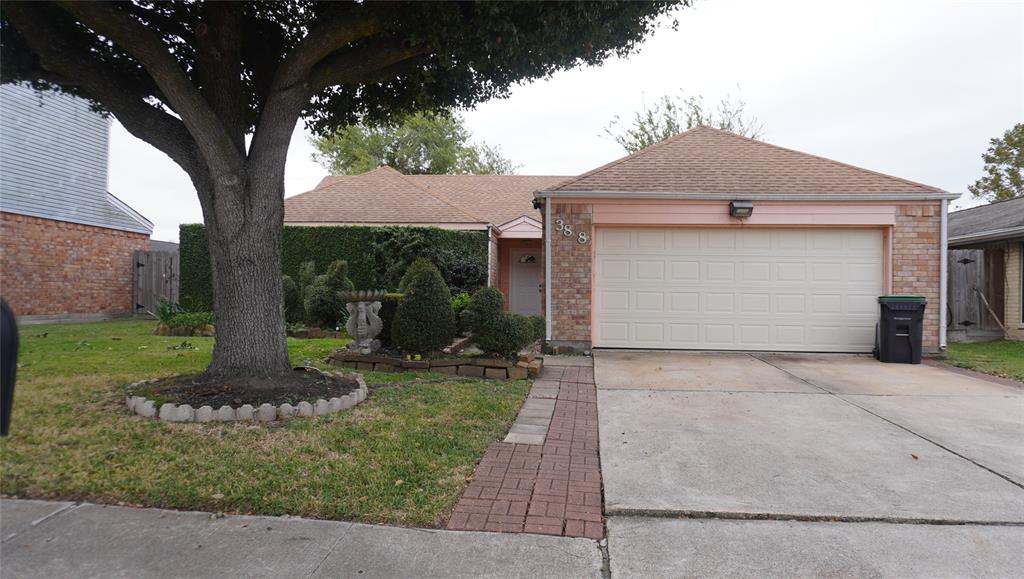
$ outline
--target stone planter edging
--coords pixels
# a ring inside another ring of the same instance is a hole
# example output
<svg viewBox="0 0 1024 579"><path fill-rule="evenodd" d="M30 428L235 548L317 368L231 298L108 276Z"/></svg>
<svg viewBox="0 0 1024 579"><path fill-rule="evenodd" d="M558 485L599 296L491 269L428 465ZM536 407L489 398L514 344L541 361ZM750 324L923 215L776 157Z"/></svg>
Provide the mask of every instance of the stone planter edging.
<svg viewBox="0 0 1024 579"><path fill-rule="evenodd" d="M328 400L319 399L314 403L303 401L294 406L288 403L275 406L265 403L255 407L249 404L244 404L237 408L225 405L216 410L208 405L195 409L187 404L177 405L168 402L158 407L154 401L141 396L128 396L125 401L129 411L142 417L151 418L171 422L226 422L245 421L268 422L296 417L313 417L336 413L353 407L364 401L368 395L368 388L362 376L358 374L346 374L354 377L359 385L357 389L341 397L333 397ZM144 380L130 384L129 389L150 382L156 380Z"/></svg>
<svg viewBox="0 0 1024 579"><path fill-rule="evenodd" d="M516 362L500 359L483 357L463 358L444 358L421 360L406 360L396 357L361 354L339 349L331 353L325 360L328 364L361 370L383 372L424 371L452 375L491 379L514 379L537 378L543 366L542 358L536 357L532 354L522 354Z"/></svg>

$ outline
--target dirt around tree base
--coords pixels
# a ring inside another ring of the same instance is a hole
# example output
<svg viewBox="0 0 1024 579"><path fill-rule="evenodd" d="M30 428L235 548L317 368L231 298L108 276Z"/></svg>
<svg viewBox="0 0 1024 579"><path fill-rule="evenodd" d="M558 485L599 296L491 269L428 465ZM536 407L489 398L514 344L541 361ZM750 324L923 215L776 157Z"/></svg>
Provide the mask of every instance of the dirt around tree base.
<svg viewBox="0 0 1024 579"><path fill-rule="evenodd" d="M286 403L296 405L302 401L313 403L318 399L328 400L335 397L341 397L359 388L359 384L353 377L297 368L294 372L271 377L241 377L213 378L202 375L179 376L163 379L143 385L130 394L144 396L160 403L167 402L178 404L187 404L195 408L210 406L215 409L225 405L233 407L249 404L255 407L265 403L276 406Z"/></svg>

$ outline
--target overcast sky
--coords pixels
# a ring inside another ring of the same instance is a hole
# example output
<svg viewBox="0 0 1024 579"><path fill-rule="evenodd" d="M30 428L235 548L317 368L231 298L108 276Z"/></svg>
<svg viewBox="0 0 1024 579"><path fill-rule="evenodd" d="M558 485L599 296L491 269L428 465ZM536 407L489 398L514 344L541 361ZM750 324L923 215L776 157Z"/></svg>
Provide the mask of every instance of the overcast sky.
<svg viewBox="0 0 1024 579"><path fill-rule="evenodd" d="M542 81L514 88L509 99L490 101L465 114L476 139L497 146L527 174L579 174L623 155L620 147L603 135L603 128L615 114L626 115L666 93L702 94L711 103L728 94L743 97L749 111L765 124L767 141L962 193L980 175L987 142L1024 119L1024 2L881 1L877 2L698 0L697 6L678 11L678 30L665 27L649 38L637 54L596 67L562 72ZM131 136L115 121L111 136L110 190L156 223L153 239L177 240L178 224L202 221L198 202L188 177L166 156ZM299 129L293 137L287 166L286 197L311 189L327 172L312 160L306 131ZM976 204L965 196L953 206Z"/></svg>

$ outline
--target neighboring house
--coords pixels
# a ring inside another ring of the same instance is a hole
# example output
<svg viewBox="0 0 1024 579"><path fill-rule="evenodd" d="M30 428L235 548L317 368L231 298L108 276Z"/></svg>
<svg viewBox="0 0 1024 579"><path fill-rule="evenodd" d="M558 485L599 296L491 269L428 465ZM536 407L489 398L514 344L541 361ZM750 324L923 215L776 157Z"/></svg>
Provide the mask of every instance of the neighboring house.
<svg viewBox="0 0 1024 579"><path fill-rule="evenodd" d="M0 86L0 237L3 249L0 264L0 292L23 322L35 319L86 319L132 313L133 251L148 249L153 224L107 191L109 121L91 109L87 101L59 93L39 94L25 86L7 84Z"/></svg>
<svg viewBox="0 0 1024 579"><path fill-rule="evenodd" d="M966 340L1005 338L1019 340L1024 339L1024 294L1022 290L1024 271L1024 197L953 212L949 216L949 258L950 332L951 339Z"/></svg>
<svg viewBox="0 0 1024 579"><path fill-rule="evenodd" d="M542 274L540 213L533 206L533 192L562 182L567 177L502 175L403 175L388 166L358 175L325 177L313 190L285 199L285 224L306 226L347 225L380 226L434 226L447 229L489 231L488 285L500 287L511 310L522 314L541 314L541 290Z"/></svg>
<svg viewBox="0 0 1024 579"><path fill-rule="evenodd" d="M545 207L548 293L546 307L551 345L585 349L592 347L775 351L871 352L878 315L877 296L890 293L923 295L928 299L923 328L923 348L935 352L944 341L943 227L947 201L958 196L939 189L701 126L538 193ZM730 202L751 203L753 212L747 219L730 216Z"/></svg>

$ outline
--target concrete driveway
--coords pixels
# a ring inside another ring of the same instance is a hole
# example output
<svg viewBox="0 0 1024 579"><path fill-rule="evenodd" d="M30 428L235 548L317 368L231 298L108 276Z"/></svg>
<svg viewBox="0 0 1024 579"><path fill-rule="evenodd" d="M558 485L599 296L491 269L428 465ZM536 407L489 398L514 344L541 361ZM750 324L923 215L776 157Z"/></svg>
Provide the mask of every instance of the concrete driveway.
<svg viewBox="0 0 1024 579"><path fill-rule="evenodd" d="M906 575L914 556L949 564L946 575L959 569L987 569L996 576L1024 565L1024 390L932 367L882 364L867 356L605 351L595 353L601 456L613 576L655 575L676 572L704 575L826 574L843 576ZM696 555L688 564L685 552Z"/></svg>

